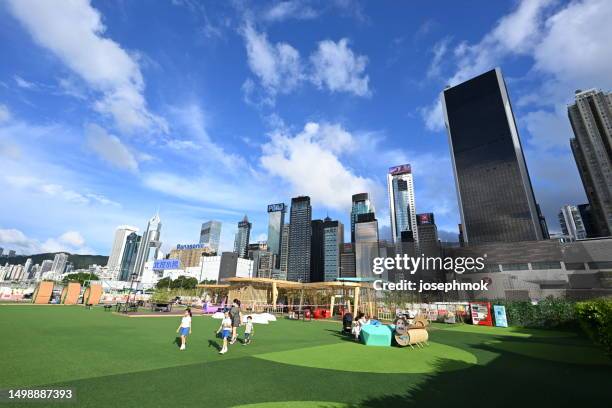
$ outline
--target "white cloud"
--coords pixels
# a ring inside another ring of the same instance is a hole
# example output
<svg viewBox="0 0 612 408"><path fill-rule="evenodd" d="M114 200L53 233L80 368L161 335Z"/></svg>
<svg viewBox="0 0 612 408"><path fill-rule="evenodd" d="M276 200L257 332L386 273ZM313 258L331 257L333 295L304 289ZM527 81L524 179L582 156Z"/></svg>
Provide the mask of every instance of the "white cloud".
<svg viewBox="0 0 612 408"><path fill-rule="evenodd" d="M59 237L59 241L64 243L70 245L77 247L82 246L85 244L85 240L81 234L77 231L67 231Z"/></svg>
<svg viewBox="0 0 612 408"><path fill-rule="evenodd" d="M43 180L35 177L24 175L5 175L2 180L12 187L33 192L43 196L46 199L58 199L69 203L83 205L97 205L120 206L119 204L101 195L93 193L80 193L71 189L67 188L60 184Z"/></svg>
<svg viewBox="0 0 612 408"><path fill-rule="evenodd" d="M88 147L101 158L115 167L128 170L134 172L138 171L138 163L135 157L126 146L122 143L118 137L108 133L100 126L93 124L88 124L85 129L87 144Z"/></svg>
<svg viewBox="0 0 612 408"><path fill-rule="evenodd" d="M429 66L427 73L427 78L436 78L440 76L441 70L441 65L446 54L448 50L448 47L451 39L447 37L440 41L435 44L432 51L434 56Z"/></svg>
<svg viewBox="0 0 612 408"><path fill-rule="evenodd" d="M33 83L28 81L17 75L14 75L14 79L17 85L21 88L28 89L32 89L36 88L36 84Z"/></svg>
<svg viewBox="0 0 612 408"><path fill-rule="evenodd" d="M569 139L573 136L567 113L562 109L555 111L540 110L529 112L520 119L524 122L529 133L532 137L529 141L529 145L542 149L546 149L562 147L569 148Z"/></svg>
<svg viewBox="0 0 612 408"><path fill-rule="evenodd" d="M102 21L99 11L92 7L88 0L78 0L57 2L41 0L10 0L9 5L13 15L21 22L38 44L55 54L59 59L97 91L102 92L102 97L95 102L94 107L100 113L111 116L122 131L151 130L156 129L167 130L167 125L163 119L149 112L143 93L145 85L138 63L116 42L104 36L106 29Z"/></svg>
<svg viewBox="0 0 612 408"><path fill-rule="evenodd" d="M293 136L280 131L273 133L270 141L262 147L261 165L270 175L278 177L288 184L293 195L309 195L315 205L341 210L346 210L350 205L350 198L352 194L365 191L372 192L380 188L370 179L356 175L340 161L339 155L348 152L350 146L354 142L351 134L338 125L308 123L301 132Z"/></svg>
<svg viewBox="0 0 612 408"><path fill-rule="evenodd" d="M368 85L369 81L369 76L365 74L365 70L368 60L366 56L360 55L356 55L348 46L348 39L344 38L337 42L326 40L319 42L318 49L309 57L313 67L312 82L320 88L326 86L331 92L342 91L352 93L358 96L369 96L371 92Z"/></svg>
<svg viewBox="0 0 612 408"><path fill-rule="evenodd" d="M17 229L0 229L0 244L7 249L14 249L17 253L26 255L39 253L56 252L64 252L84 254L91 254L92 250L85 245L85 240L79 232L75 231L68 231L55 238L49 238L43 241L26 236L23 232Z"/></svg>
<svg viewBox="0 0 612 408"><path fill-rule="evenodd" d="M550 17L546 21L546 29L541 40L535 49L534 56L536 69L553 75L560 81L578 85L585 88L591 86L608 87L612 86L612 77L610 73L612 65L612 49L610 43L612 36L612 2L605 0L585 0L572 2L566 7Z"/></svg>
<svg viewBox="0 0 612 408"><path fill-rule="evenodd" d="M0 124L7 122L10 120L11 116L10 112L7 106L3 104L0 104Z"/></svg>
<svg viewBox="0 0 612 408"><path fill-rule="evenodd" d="M246 41L247 57L249 66L253 73L259 78L261 83L264 88L272 97L278 93L289 93L299 85L303 78L302 69L299 52L294 48L288 44L280 42L275 44L269 42L265 33L258 33L249 22L243 29L243 35Z"/></svg>
<svg viewBox="0 0 612 408"><path fill-rule="evenodd" d="M267 21L283 21L292 18L303 20L316 18L319 14L316 10L311 7L301 0L290 0L288 1L282 1L275 4L266 10L264 12L262 18Z"/></svg>

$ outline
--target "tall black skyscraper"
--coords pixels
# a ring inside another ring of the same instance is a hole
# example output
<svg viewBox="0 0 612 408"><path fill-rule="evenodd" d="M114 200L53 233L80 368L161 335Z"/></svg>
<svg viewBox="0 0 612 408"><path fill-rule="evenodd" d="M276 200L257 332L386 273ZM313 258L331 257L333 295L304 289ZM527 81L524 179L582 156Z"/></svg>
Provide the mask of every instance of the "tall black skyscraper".
<svg viewBox="0 0 612 408"><path fill-rule="evenodd" d="M505 83L500 69L496 68L458 85L446 88L442 94L442 98L456 183L464 240L469 244L541 240L543 236L535 199Z"/></svg>
<svg viewBox="0 0 612 408"><path fill-rule="evenodd" d="M312 211L310 203L310 197L306 196L292 198L290 213L289 248L287 270L287 279L293 281L310 282L311 235L311 229Z"/></svg>
<svg viewBox="0 0 612 408"><path fill-rule="evenodd" d="M312 220L311 225L312 230L311 237L311 254L310 269L311 267L310 278L310 282L319 282L324 281L324 220Z"/></svg>

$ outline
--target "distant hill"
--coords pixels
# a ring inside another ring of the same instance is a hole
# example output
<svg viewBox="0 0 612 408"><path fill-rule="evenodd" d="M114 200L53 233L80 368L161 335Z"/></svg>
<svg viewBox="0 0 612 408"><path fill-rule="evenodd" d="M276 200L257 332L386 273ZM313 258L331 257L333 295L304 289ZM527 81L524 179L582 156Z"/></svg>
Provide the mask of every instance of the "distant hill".
<svg viewBox="0 0 612 408"><path fill-rule="evenodd" d="M69 254L68 261L73 264L74 269L82 269L86 268L90 265L95 264L105 266L108 261L108 256L96 255L89 255ZM42 253L44 254L24 255L19 255L8 258L4 256L0 258L0 264L3 265L7 262L10 264L24 264L28 258L32 258L32 264L40 264L45 260L53 260L56 253Z"/></svg>

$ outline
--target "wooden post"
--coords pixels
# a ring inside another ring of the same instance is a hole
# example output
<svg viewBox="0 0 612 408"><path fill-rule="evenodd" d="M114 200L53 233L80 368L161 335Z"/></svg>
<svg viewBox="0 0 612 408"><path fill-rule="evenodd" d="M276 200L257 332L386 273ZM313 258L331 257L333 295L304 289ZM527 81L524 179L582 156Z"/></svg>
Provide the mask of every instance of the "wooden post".
<svg viewBox="0 0 612 408"><path fill-rule="evenodd" d="M303 301L304 291L302 288L300 292L299 310L301 313L302 309Z"/></svg>
<svg viewBox="0 0 612 408"><path fill-rule="evenodd" d="M333 317L334 313L335 297L333 293L332 293L330 301L330 307L331 317Z"/></svg>
<svg viewBox="0 0 612 408"><path fill-rule="evenodd" d="M358 286L357 285L354 289L354 314L355 316L358 312L359 305L359 301L360 287Z"/></svg>
<svg viewBox="0 0 612 408"><path fill-rule="evenodd" d="M278 290L276 282L273 282L272 285L272 305L273 311L276 306L278 295Z"/></svg>

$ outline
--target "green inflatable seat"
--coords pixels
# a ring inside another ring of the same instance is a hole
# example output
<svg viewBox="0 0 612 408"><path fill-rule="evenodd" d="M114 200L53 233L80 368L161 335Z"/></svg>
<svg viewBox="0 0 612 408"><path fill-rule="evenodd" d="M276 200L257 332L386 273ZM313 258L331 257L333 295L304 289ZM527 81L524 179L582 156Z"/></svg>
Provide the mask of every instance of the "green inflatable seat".
<svg viewBox="0 0 612 408"><path fill-rule="evenodd" d="M386 325L367 325L362 328L361 332L361 336L363 343L367 346L391 346L392 336L392 331L390 327Z"/></svg>

